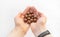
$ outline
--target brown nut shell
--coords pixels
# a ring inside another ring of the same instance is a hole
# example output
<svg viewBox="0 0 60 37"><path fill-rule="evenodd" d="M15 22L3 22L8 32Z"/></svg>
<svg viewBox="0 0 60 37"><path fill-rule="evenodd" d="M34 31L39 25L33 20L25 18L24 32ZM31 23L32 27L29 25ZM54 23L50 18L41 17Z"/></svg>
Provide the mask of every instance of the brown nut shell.
<svg viewBox="0 0 60 37"><path fill-rule="evenodd" d="M29 20L28 19L27 24L31 24L31 21Z"/></svg>
<svg viewBox="0 0 60 37"><path fill-rule="evenodd" d="M33 21L33 22L37 22L37 21L36 17Z"/></svg>

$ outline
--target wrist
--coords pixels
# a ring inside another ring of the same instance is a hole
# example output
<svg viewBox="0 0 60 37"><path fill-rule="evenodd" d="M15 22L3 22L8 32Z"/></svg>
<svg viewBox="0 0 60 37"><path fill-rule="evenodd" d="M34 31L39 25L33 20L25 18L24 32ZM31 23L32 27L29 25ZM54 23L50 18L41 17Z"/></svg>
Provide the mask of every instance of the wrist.
<svg viewBox="0 0 60 37"><path fill-rule="evenodd" d="M34 33L36 37L40 34L47 30L46 27L40 27L39 30L38 30L35 32Z"/></svg>
<svg viewBox="0 0 60 37"><path fill-rule="evenodd" d="M24 33L19 27L15 27L8 36L9 37L24 37L25 34Z"/></svg>
<svg viewBox="0 0 60 37"><path fill-rule="evenodd" d="M25 32L20 28L22 27L15 27L15 28L23 37L25 34Z"/></svg>

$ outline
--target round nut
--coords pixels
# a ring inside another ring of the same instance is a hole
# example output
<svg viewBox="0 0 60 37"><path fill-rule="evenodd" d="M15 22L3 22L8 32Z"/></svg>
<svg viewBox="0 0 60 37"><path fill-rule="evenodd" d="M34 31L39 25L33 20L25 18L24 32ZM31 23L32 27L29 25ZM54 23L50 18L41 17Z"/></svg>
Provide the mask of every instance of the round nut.
<svg viewBox="0 0 60 37"><path fill-rule="evenodd" d="M29 16L27 14L23 17L27 18Z"/></svg>
<svg viewBox="0 0 60 37"><path fill-rule="evenodd" d="M32 18L28 17L26 18L29 20Z"/></svg>
<svg viewBox="0 0 60 37"><path fill-rule="evenodd" d="M29 20L28 19L27 24L31 24L31 21Z"/></svg>
<svg viewBox="0 0 60 37"><path fill-rule="evenodd" d="M35 20L31 19L29 20L32 22Z"/></svg>
<svg viewBox="0 0 60 37"><path fill-rule="evenodd" d="M31 18L32 19L34 19L33 15Z"/></svg>
<svg viewBox="0 0 60 37"><path fill-rule="evenodd" d="M36 17L33 21L33 22L37 22L37 21Z"/></svg>
<svg viewBox="0 0 60 37"><path fill-rule="evenodd" d="M27 16L31 17L33 15L30 14Z"/></svg>

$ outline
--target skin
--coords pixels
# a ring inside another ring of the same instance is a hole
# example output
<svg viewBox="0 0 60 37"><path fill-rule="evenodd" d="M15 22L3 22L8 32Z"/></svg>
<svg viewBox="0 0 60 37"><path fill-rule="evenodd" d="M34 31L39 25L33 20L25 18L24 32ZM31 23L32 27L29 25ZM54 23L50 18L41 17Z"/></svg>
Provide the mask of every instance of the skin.
<svg viewBox="0 0 60 37"><path fill-rule="evenodd" d="M36 37L43 32L47 30L46 26L47 18L45 15L39 12L38 14L37 12L38 18L38 19L36 23L31 23L31 29L34 34ZM52 35L50 34L46 36L43 37L52 37Z"/></svg>
<svg viewBox="0 0 60 37"><path fill-rule="evenodd" d="M26 9L25 10L23 13L19 12L21 13L17 13L19 14L14 18L15 24L16 25L13 31L11 31L11 33L7 36L10 37L24 37L24 36L29 28L29 25L26 23L24 23L23 18L26 13L27 11L28 13L29 8L29 7Z"/></svg>
<svg viewBox="0 0 60 37"><path fill-rule="evenodd" d="M35 13L39 15L38 18L39 18L37 22L35 23L31 23L31 25L30 25L26 23L24 23L23 18L26 13L27 12L28 12L30 8L35 8L33 7L27 7L24 11L23 13L18 13L18 15L14 18L15 24L16 25L14 29L15 30L12 30L10 34L9 33L8 37L24 37L24 36L29 28L30 26L32 31L36 37L41 33L47 30L45 25L46 21L46 17L41 13L40 13ZM46 35L48 36L44 36L47 37L51 37L51 35ZM41 18L40 15L40 14L41 14Z"/></svg>

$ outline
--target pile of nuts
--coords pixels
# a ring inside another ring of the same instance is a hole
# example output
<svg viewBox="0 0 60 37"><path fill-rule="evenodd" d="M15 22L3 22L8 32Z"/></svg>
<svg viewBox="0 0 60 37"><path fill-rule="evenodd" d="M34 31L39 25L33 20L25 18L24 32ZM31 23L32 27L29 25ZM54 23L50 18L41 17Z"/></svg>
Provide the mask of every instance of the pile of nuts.
<svg viewBox="0 0 60 37"><path fill-rule="evenodd" d="M38 18L34 11L35 10L30 9L24 16L24 22L28 24L32 24L30 23L35 22L33 23L37 22Z"/></svg>

